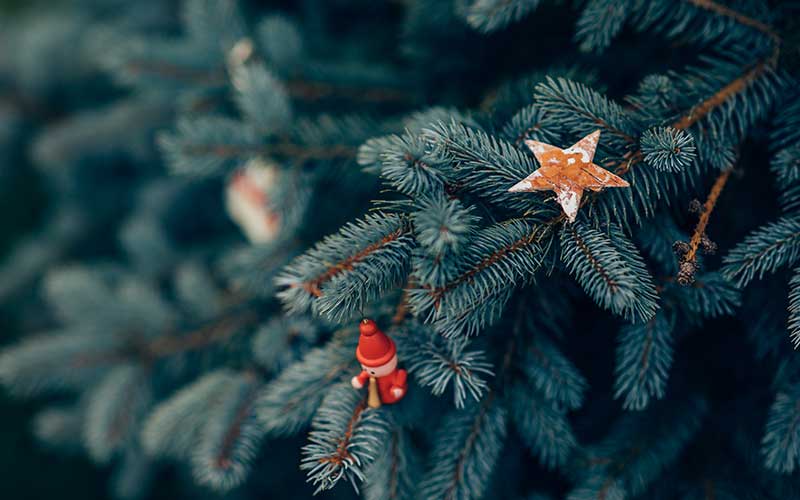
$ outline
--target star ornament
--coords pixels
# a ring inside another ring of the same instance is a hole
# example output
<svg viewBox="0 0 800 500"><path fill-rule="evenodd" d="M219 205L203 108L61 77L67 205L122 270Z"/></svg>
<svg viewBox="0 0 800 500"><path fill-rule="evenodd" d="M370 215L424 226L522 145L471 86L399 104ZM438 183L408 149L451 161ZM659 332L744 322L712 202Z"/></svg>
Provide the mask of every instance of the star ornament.
<svg viewBox="0 0 800 500"><path fill-rule="evenodd" d="M525 143L533 153L540 164L540 168L510 188L508 192L552 191L556 192L556 198L571 223L575 221L584 190L600 191L607 187L629 187L629 183L620 177L592 163L600 135L600 130L596 130L567 149L563 149L533 140L526 140Z"/></svg>

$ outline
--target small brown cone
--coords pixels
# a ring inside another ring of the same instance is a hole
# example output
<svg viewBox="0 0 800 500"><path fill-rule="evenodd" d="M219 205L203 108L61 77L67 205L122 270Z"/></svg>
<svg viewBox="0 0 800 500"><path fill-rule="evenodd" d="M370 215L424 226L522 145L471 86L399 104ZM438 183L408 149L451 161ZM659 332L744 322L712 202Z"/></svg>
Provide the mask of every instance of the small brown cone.
<svg viewBox="0 0 800 500"><path fill-rule="evenodd" d="M368 398L367 402L369 407L375 409L381 407L381 401L378 392L377 385L377 381L375 377L370 377L369 381L368 392Z"/></svg>

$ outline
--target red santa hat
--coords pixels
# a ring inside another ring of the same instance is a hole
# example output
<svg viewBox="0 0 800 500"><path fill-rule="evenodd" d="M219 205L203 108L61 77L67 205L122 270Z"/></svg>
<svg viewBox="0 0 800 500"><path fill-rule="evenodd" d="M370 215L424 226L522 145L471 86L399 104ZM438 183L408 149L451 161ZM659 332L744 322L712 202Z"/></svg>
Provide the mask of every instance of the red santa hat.
<svg viewBox="0 0 800 500"><path fill-rule="evenodd" d="M363 365L373 367L377 367L382 366L389 362L396 354L396 347L393 341L381 331L379 329L374 321L370 319L364 319L360 324L360 335L356 355L359 362Z"/></svg>

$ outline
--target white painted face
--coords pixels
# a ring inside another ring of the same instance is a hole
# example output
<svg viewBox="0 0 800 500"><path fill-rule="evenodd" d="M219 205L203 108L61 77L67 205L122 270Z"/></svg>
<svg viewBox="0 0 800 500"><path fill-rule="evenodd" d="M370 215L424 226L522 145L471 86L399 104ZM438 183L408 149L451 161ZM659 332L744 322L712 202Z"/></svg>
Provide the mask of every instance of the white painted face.
<svg viewBox="0 0 800 500"><path fill-rule="evenodd" d="M376 367L372 367L361 364L362 368L372 377L382 377L387 375L393 372L397 366L398 362L397 355L395 355L385 364L381 366Z"/></svg>

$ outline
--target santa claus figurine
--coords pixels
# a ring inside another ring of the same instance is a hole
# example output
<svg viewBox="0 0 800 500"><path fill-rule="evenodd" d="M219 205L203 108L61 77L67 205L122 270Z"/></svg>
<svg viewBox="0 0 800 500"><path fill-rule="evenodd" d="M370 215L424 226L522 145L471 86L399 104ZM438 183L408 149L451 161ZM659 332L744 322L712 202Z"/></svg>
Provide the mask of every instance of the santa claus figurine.
<svg viewBox="0 0 800 500"><path fill-rule="evenodd" d="M356 355L363 369L359 375L352 378L351 383L355 389L361 389L369 382L368 397L368 405L372 408L377 408L384 404L393 404L403 398L407 391L407 371L397 368L398 361L395 343L377 327L376 323L370 319L363 319L360 324L360 335Z"/></svg>

